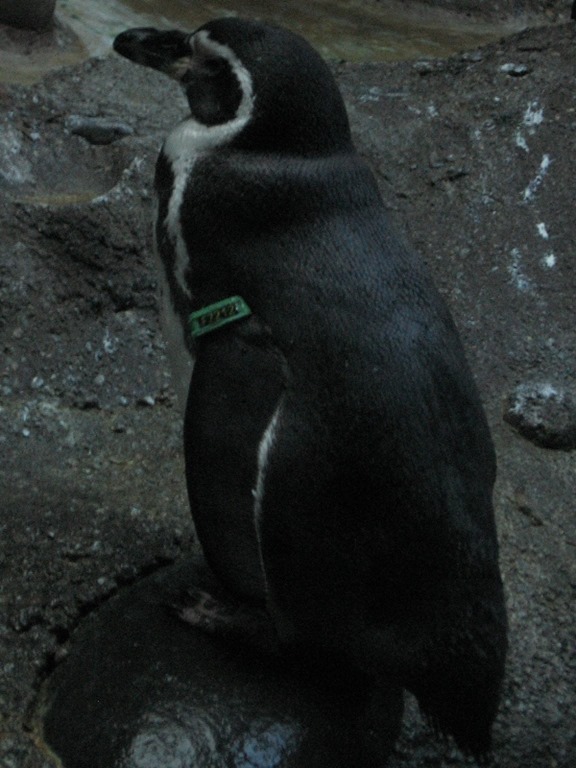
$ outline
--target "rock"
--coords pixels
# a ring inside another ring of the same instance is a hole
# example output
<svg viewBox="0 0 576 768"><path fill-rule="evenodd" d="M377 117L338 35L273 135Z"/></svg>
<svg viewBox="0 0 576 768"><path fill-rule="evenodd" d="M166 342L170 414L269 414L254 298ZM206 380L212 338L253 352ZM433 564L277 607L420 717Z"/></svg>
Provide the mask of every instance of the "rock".
<svg viewBox="0 0 576 768"><path fill-rule="evenodd" d="M429 74L433 72L435 67L434 62L426 60L420 60L415 62L412 66L414 70L419 74L424 76Z"/></svg>
<svg viewBox="0 0 576 768"><path fill-rule="evenodd" d="M86 139L89 143L97 145L107 145L133 133L133 128L121 120L108 118L81 116L79 115L71 115L65 119L65 126L72 134L81 136Z"/></svg>
<svg viewBox="0 0 576 768"><path fill-rule="evenodd" d="M516 429L522 436L541 447L563 449L567 450L576 448L576 399L572 393L550 383L522 383L507 397L504 415L504 420Z"/></svg>
<svg viewBox="0 0 576 768"><path fill-rule="evenodd" d="M548 18L555 20L568 15L568 0L498 0L494 1L478 0L420 0L424 4L458 13L486 19L507 18L518 16L527 17L536 14L545 14Z"/></svg>
<svg viewBox="0 0 576 768"><path fill-rule="evenodd" d="M287 674L272 660L259 658L246 648L236 648L183 623L170 608L193 584L209 590L218 589L200 557L186 563L165 568L123 592L91 614L71 640L70 649L45 686L42 708L47 707L43 729L48 746L62 758L65 768L141 768L145 766L209 766L213 768L286 766L292 768L345 768L355 764L354 742L342 698L320 691L313 684Z"/></svg>
<svg viewBox="0 0 576 768"><path fill-rule="evenodd" d="M46 28L51 22L55 8L56 0L3 0L0 6L0 23L6 24L21 28L40 30Z"/></svg>
<svg viewBox="0 0 576 768"><path fill-rule="evenodd" d="M518 64L510 62L500 66L500 71L511 76L516 77L521 77L526 75L531 72L531 68L523 64Z"/></svg>

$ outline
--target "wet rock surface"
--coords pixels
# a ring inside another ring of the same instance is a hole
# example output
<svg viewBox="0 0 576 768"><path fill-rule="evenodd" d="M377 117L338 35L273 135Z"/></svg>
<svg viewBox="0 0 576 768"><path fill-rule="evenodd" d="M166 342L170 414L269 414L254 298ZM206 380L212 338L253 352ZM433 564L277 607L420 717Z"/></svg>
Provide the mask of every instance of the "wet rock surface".
<svg viewBox="0 0 576 768"><path fill-rule="evenodd" d="M180 601L190 583L212 592L218 588L198 558L183 565L169 567L125 590L85 620L71 642L68 656L55 670L43 692L44 738L70 768L85 766L137 768L168 766L198 766L256 768L279 765L297 768L343 768L354 764L354 744L342 697L322 693L320 689L282 670L280 663L266 660L247 649L220 641L184 624L170 607Z"/></svg>
<svg viewBox="0 0 576 768"><path fill-rule="evenodd" d="M180 438L180 416L168 378L158 326L153 267L149 251L153 162L162 137L181 115L185 105L176 87L161 76L109 57L61 71L34 87L4 87L0 93L0 125L4 138L0 152L0 456L1 497L0 522L0 765L30 768L56 764L31 727L36 693L66 641L97 607L160 567L189 558L195 547L184 491ZM503 419L502 403L524 383L552 382L558 390L571 391L576 357L573 185L575 175L576 95L575 25L570 24L524 32L499 43L443 61L337 67L337 74L348 105L358 147L373 166L393 220L422 251L452 309L484 399L498 450L499 478L495 496L511 625L511 649L502 708L495 728L496 764L510 768L571 768L576 762L576 633L573 607L576 578L575 451L544 449L525 439ZM465 765L455 749L437 745L411 705L393 766ZM71 114L126 123L135 132L111 143L95 145L70 131L65 121Z"/></svg>

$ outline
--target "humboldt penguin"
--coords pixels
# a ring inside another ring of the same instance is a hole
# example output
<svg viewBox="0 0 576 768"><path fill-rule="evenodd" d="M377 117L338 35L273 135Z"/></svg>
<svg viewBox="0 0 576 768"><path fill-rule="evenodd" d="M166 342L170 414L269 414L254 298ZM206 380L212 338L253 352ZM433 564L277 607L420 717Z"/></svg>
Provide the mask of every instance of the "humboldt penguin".
<svg viewBox="0 0 576 768"><path fill-rule="evenodd" d="M435 730L452 736L463 751L480 757L489 751L504 670L507 628L492 499L496 461L487 422L455 325L421 258L391 227L373 174L354 148L345 106L329 66L303 38L284 29L235 17L208 22L192 33L136 28L116 37L115 49L127 58L171 75L181 83L188 104L187 116L168 134L156 166L157 212L155 234L169 335L186 392L185 455L191 509L204 554L223 584L241 600L265 604L285 652L350 685L362 703L362 765L383 765L401 729L404 690L412 691Z"/></svg>

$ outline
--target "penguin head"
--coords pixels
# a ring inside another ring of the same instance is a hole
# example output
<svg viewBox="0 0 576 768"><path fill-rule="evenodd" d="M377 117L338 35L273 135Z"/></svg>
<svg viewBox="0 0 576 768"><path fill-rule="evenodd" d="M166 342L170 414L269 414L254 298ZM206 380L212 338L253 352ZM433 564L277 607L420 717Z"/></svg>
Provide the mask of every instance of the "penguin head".
<svg viewBox="0 0 576 768"><path fill-rule="evenodd" d="M115 38L114 50L133 61L156 69L177 79L184 89L190 109L190 118L207 129L241 121L242 130L231 132L230 144L244 150L312 156L351 151L351 140L348 119L342 98L329 68L320 56L302 37L282 28L236 18L225 18L209 22L190 34L179 31L160 31L150 28L128 30Z"/></svg>

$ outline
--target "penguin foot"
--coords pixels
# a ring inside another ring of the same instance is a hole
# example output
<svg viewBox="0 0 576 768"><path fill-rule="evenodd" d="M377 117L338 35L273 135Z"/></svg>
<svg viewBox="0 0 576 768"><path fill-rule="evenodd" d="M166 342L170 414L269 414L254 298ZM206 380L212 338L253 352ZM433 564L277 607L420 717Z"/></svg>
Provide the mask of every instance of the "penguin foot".
<svg viewBox="0 0 576 768"><path fill-rule="evenodd" d="M176 608L179 616L182 620L205 631L217 634L225 633L230 626L236 624L240 621L244 622L248 617L242 616L242 606L233 606L215 598L210 594L200 589L195 590L191 589L187 591L188 605Z"/></svg>
<svg viewBox="0 0 576 768"><path fill-rule="evenodd" d="M232 640L237 640L262 652L275 657L280 654L280 648L272 620L266 611L246 604L218 599L201 589L188 589L186 595L185 604L172 606L179 618L194 627L213 635Z"/></svg>

